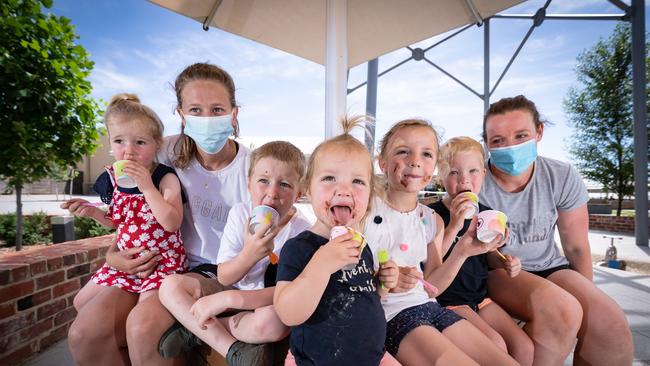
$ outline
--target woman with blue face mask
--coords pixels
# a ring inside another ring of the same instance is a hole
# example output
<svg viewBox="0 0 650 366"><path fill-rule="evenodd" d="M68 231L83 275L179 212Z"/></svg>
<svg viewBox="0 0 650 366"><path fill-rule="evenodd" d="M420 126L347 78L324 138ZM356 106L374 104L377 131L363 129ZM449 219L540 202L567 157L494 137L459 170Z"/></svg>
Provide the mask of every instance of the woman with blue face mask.
<svg viewBox="0 0 650 366"><path fill-rule="evenodd" d="M238 135L238 107L236 102L234 81L226 71L215 65L204 63L196 63L185 68L177 77L174 84L182 129L180 134L165 137L157 158L160 163L173 167L179 179L187 200L183 206L183 220L180 231L190 266L190 273L166 277L161 288L167 287L167 291L182 291L196 297L208 295L225 289L217 280L216 260L223 231L230 208L237 203L250 200L247 185L250 150L233 139ZM131 310L123 306L94 302L87 303L96 313L95 320L105 322L110 318L115 323L113 327L99 327L95 324L80 325L78 329L82 336L76 338L81 341L70 346L88 351L89 359L77 360L81 364L92 363L95 353L128 348L128 360L132 364L171 365L180 362L174 357L184 351L193 338L181 327L175 325L175 320L155 295L135 305ZM121 252L110 247L105 260L112 266L127 273L145 277L158 265L159 257L156 252L144 250L140 247ZM250 354L253 359L267 350L263 345L244 345L250 349L237 349L240 354ZM112 334L103 334L97 330L107 328L113 329Z"/></svg>
<svg viewBox="0 0 650 366"><path fill-rule="evenodd" d="M513 316L526 322L524 329L534 342L534 364L562 364L575 345L574 364L631 365L633 356L632 338L624 313L616 303L593 284L592 261L588 238L587 190L579 174L570 164L537 155L537 145L543 137L544 124L533 102L521 95L511 98L504 98L491 105L483 121L483 138L489 154L487 173L479 201L497 210L502 211L508 215L509 240L502 252L519 257L524 271L511 279L503 268L490 271L488 282L489 295ZM561 252L554 238L556 226L560 235ZM492 263L491 267L498 268L499 263Z"/></svg>

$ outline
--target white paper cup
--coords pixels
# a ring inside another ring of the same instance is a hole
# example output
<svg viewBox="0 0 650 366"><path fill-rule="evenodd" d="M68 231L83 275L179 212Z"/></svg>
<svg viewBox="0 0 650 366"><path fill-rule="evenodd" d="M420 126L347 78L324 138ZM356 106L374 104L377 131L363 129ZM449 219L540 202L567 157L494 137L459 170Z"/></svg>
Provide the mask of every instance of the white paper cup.
<svg viewBox="0 0 650 366"><path fill-rule="evenodd" d="M507 221L507 216L502 212L495 210L487 210L479 213L477 220L477 237L481 242L487 243L493 240L498 234L504 235Z"/></svg>
<svg viewBox="0 0 650 366"><path fill-rule="evenodd" d="M249 228L249 232L253 234L259 229L257 228L271 223L270 229L278 225L279 219L279 214L273 207L265 205L259 205L252 210L250 223Z"/></svg>
<svg viewBox="0 0 650 366"><path fill-rule="evenodd" d="M472 192L463 192L462 194L466 195L469 199L471 202L471 210L468 211L465 216L465 219L470 219L477 213L479 209L478 202L478 196Z"/></svg>
<svg viewBox="0 0 650 366"><path fill-rule="evenodd" d="M138 186L133 179L124 173L123 168L124 170L124 164L129 160L118 160L113 163L113 168L117 185L124 188L134 188Z"/></svg>
<svg viewBox="0 0 650 366"><path fill-rule="evenodd" d="M349 232L353 234L352 240L359 242L359 260L363 250L367 243L364 236L359 232L352 228L344 226L336 226L331 229L330 235L330 239L333 239L337 237L345 234ZM347 270L351 270L356 267L357 263L353 263L345 266L341 269Z"/></svg>

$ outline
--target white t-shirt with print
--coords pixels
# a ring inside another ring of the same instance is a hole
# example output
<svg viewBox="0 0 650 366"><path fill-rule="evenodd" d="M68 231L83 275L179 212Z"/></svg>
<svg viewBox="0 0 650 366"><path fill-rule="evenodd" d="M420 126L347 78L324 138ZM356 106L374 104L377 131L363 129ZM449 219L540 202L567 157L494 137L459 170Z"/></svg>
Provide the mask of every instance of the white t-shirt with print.
<svg viewBox="0 0 650 366"><path fill-rule="evenodd" d="M251 215L251 203L239 203L232 207L230 211L223 235L217 258L217 265L233 259L243 250L244 244L244 232L247 221ZM274 248L273 252L279 257L282 248L285 242L311 227L312 223L296 208L296 212L289 222L278 233L274 239ZM265 256L255 264L243 278L233 286L242 290L251 290L264 288L264 275L267 267L270 261L269 257Z"/></svg>
<svg viewBox="0 0 650 366"><path fill-rule="evenodd" d="M232 162L225 167L217 171L206 170L196 159L192 160L186 169L175 168L173 162L176 157L174 146L180 135L166 136L163 145L158 154L158 162L174 167L186 196L188 201L184 203L183 219L181 230L181 234L191 268L203 263L215 263L228 214L232 206L241 202L246 202L250 200L247 188L247 178L250 156L250 150L238 143L238 151Z"/></svg>
<svg viewBox="0 0 650 366"><path fill-rule="evenodd" d="M426 262L428 256L427 252L428 244L432 242L436 233L436 215L434 211L425 205L418 203L414 210L403 213L393 209L385 203L381 198L375 197L372 204L372 210L367 214L364 235L373 253L375 269L379 266L378 254L379 250L387 250L390 258L399 266L415 267L421 272L421 263ZM407 308L423 304L430 301L435 302L435 298L430 298L421 283L418 282L414 288L404 293L390 293L383 297L381 301L384 309L387 321L389 321L400 312Z"/></svg>

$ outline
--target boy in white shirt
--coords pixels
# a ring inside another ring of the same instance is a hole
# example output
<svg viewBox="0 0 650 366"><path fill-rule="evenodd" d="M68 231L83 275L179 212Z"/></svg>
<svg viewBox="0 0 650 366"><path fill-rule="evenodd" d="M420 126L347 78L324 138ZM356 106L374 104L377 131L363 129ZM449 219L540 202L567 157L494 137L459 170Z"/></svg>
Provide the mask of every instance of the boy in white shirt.
<svg viewBox="0 0 650 366"><path fill-rule="evenodd" d="M160 291L161 301L180 323L226 358L229 365L264 362L270 355L259 346L259 352L242 352L247 348L255 347L259 344L281 340L288 334L289 328L282 324L272 307L277 263L271 264L270 257L277 258L285 241L310 227L311 223L293 206L302 193L300 183L305 169L305 158L301 151L288 142L274 141L262 146L252 152L247 185L252 201L234 205L230 210L217 257L219 283L225 286L233 286L233 290L227 290L196 299L188 294L179 295L176 291ZM248 232L252 208L259 205L271 206L279 213L278 226L271 227L271 223L262 224L254 233ZM244 310L231 316L216 317L229 309Z"/></svg>

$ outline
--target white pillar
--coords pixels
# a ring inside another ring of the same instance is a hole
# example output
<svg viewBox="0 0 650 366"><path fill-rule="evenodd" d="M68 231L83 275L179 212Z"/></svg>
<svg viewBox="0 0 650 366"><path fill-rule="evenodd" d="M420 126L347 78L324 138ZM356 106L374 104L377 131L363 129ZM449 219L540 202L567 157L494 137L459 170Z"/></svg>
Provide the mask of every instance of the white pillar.
<svg viewBox="0 0 650 366"><path fill-rule="evenodd" d="M327 0L326 11L326 52L325 119L325 139L338 135L341 131L337 120L346 113L347 83L347 66L348 62L347 45L347 0Z"/></svg>

